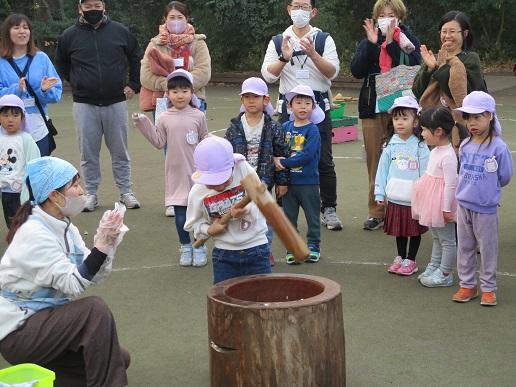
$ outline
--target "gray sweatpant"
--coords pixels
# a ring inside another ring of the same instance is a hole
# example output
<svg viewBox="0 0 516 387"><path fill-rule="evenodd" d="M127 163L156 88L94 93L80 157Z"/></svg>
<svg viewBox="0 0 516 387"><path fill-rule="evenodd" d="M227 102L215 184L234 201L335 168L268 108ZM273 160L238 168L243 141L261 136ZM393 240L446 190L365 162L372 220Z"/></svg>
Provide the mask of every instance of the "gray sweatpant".
<svg viewBox="0 0 516 387"><path fill-rule="evenodd" d="M100 152L103 135L111 157L113 175L117 186L121 194L132 192L131 187L131 165L128 150L128 113L127 102L125 101L106 106L98 106L74 102L73 111L77 137L81 158L82 177L88 194L96 194L101 181L100 162Z"/></svg>
<svg viewBox="0 0 516 387"><path fill-rule="evenodd" d="M449 223L442 227L431 227L431 231L433 240L432 252L430 264L435 267L440 267L441 271L445 273L451 273L456 263L457 249L455 223Z"/></svg>
<svg viewBox="0 0 516 387"><path fill-rule="evenodd" d="M498 214L484 214L472 211L464 208L459 205L457 213L458 248L457 265L458 273L461 287L471 289L476 288L477 284L476 277L476 261L477 243L480 250L480 287L482 292L496 291L496 276L498 252Z"/></svg>

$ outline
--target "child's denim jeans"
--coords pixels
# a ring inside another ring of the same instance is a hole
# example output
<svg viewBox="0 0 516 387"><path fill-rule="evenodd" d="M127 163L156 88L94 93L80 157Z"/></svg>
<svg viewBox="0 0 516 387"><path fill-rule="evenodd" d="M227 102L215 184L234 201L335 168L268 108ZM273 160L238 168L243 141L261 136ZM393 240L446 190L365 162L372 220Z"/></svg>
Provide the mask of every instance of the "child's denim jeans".
<svg viewBox="0 0 516 387"><path fill-rule="evenodd" d="M255 247L243 250L227 250L214 248L212 254L214 277L214 284L230 278L247 275L271 273L271 267L269 261L269 254L270 252L268 244L264 244Z"/></svg>

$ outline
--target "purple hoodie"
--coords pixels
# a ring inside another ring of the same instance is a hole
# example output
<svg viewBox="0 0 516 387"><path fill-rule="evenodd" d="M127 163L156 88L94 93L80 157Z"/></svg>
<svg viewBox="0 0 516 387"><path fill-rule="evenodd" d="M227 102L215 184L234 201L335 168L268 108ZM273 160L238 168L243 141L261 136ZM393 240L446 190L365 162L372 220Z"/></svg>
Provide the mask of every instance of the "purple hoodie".
<svg viewBox="0 0 516 387"><path fill-rule="evenodd" d="M462 143L459 152L460 169L456 195L459 204L465 208L480 213L491 214L496 213L501 194L501 188L509 183L513 173L513 163L511 153L508 147L502 139L498 136L493 136L492 141L479 144L467 140Z"/></svg>

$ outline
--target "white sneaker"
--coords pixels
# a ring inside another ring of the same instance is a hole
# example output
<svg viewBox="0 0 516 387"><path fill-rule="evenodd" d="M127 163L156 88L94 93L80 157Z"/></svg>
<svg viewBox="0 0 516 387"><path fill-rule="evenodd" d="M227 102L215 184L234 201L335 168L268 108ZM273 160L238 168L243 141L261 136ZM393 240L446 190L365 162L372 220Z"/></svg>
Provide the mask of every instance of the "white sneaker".
<svg viewBox="0 0 516 387"><path fill-rule="evenodd" d="M193 250L191 243L186 245L181 245L180 250L180 263L179 261L180 266L192 266Z"/></svg>
<svg viewBox="0 0 516 387"><path fill-rule="evenodd" d="M175 213L173 204L168 206L166 206L165 211L165 216L168 217L175 217Z"/></svg>
<svg viewBox="0 0 516 387"><path fill-rule="evenodd" d="M135 197L134 193L124 193L126 194L121 194L120 201L122 203L129 209L135 209L140 208L140 204L136 197Z"/></svg>
<svg viewBox="0 0 516 387"><path fill-rule="evenodd" d="M418 275L418 280L420 280L424 277L426 277L431 276L438 267L431 264L428 264L424 272Z"/></svg>
<svg viewBox="0 0 516 387"><path fill-rule="evenodd" d="M193 261L192 265L196 267L201 267L207 265L207 250L206 246L202 246L202 247L193 249Z"/></svg>
<svg viewBox="0 0 516 387"><path fill-rule="evenodd" d="M97 196L93 194L86 194L86 202L83 212L93 212L96 208L98 205L98 203Z"/></svg>
<svg viewBox="0 0 516 387"><path fill-rule="evenodd" d="M453 285L453 274L450 272L446 277L443 273L439 267L429 276L421 278L420 281L421 284L426 287L449 287Z"/></svg>

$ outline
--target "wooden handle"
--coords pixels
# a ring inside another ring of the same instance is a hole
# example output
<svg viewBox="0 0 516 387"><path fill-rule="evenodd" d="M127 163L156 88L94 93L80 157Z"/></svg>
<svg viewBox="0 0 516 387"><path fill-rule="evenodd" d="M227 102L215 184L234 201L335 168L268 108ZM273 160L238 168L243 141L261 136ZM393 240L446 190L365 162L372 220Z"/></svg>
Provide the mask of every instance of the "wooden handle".
<svg viewBox="0 0 516 387"><path fill-rule="evenodd" d="M248 204L251 202L251 198L247 195L246 195L239 201L233 206L238 209L243 208ZM222 216L219 222L220 224L224 225L228 223L230 221L231 217L231 211L228 211L227 213ZM209 239L198 239L192 244L193 248L199 248L205 244L205 242Z"/></svg>
<svg viewBox="0 0 516 387"><path fill-rule="evenodd" d="M280 239L288 251L292 252L297 261L303 261L309 256L310 252L306 244L297 231L288 219L281 208L277 204L273 197L266 189L262 189L263 184L260 181L256 173L252 173L241 180L241 184L245 189L247 194L257 206Z"/></svg>

